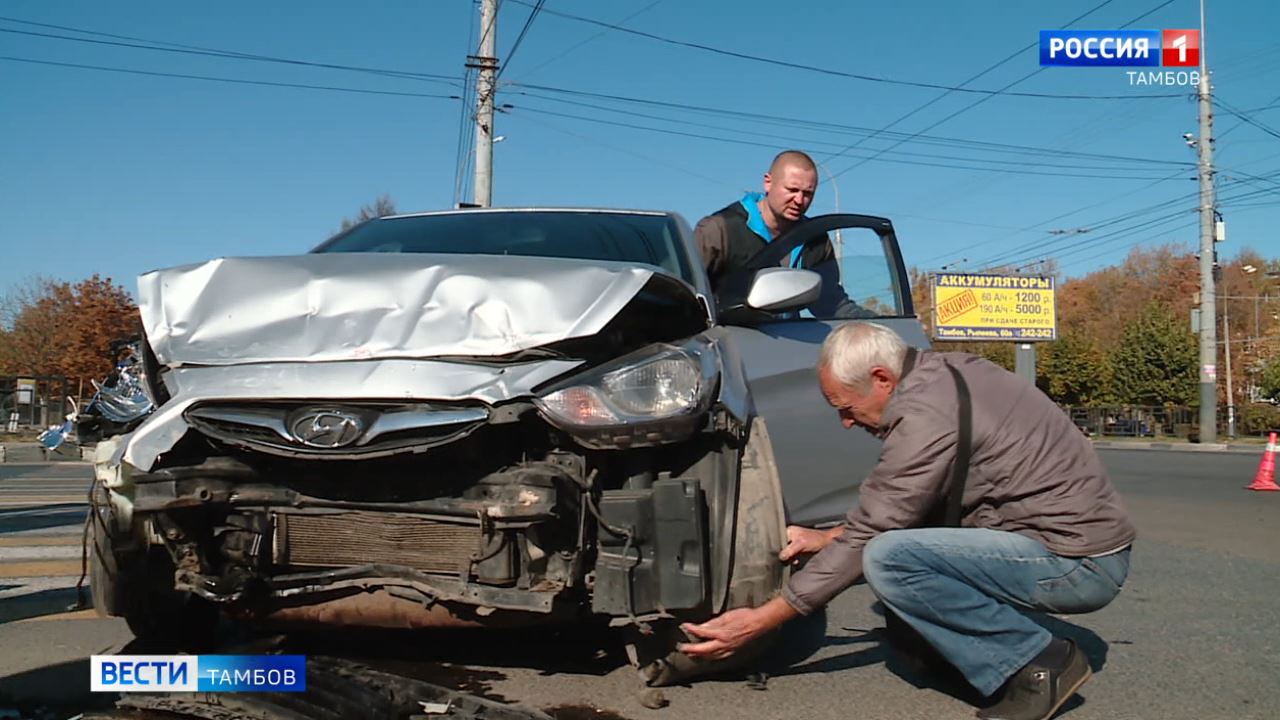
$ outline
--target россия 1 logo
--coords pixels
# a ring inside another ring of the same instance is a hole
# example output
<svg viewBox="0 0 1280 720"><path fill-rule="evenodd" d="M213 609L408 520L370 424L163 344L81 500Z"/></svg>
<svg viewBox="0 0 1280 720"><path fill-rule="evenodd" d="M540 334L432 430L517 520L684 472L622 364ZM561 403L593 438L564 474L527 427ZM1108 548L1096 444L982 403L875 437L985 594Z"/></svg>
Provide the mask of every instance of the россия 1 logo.
<svg viewBox="0 0 1280 720"><path fill-rule="evenodd" d="M1200 61L1199 31L1192 29L1167 29L1163 30L1040 30L1040 66L1045 67L1141 67L1198 68ZM1127 73L1131 85L1197 85L1199 81L1199 70L1174 72L1149 72L1131 71Z"/></svg>

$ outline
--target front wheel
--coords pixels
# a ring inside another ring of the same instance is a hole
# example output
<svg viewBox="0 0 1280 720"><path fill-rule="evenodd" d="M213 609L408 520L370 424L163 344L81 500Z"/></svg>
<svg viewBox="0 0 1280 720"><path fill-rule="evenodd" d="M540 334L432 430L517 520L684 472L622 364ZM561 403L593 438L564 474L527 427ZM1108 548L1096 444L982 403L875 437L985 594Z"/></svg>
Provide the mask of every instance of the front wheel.
<svg viewBox="0 0 1280 720"><path fill-rule="evenodd" d="M753 420L747 442L741 456L738 495L728 594L725 610L762 605L780 592L788 572L778 556L785 544L786 521L780 479L766 423L761 417ZM676 643L687 641L675 622L657 632L650 645L662 647L666 655L649 662L640 661L640 672L646 683L652 686L666 686L701 676L737 669L759 657L775 639L776 633L768 634L744 648L731 658L721 661L696 660L673 649Z"/></svg>
<svg viewBox="0 0 1280 720"><path fill-rule="evenodd" d="M167 556L148 551L122 552L102 510L104 506L95 502L90 511L90 580L93 602L97 615L123 617L136 638L144 643L186 650L197 650L208 645L213 637L219 615L217 608L207 601L173 589L173 567Z"/></svg>

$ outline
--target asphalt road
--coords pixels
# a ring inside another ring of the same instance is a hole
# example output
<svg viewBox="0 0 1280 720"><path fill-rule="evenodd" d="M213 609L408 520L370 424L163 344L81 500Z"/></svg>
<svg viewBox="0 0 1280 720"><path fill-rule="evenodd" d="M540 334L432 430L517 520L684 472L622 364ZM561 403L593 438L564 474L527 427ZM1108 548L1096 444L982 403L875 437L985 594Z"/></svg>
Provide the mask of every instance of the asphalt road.
<svg viewBox="0 0 1280 720"><path fill-rule="evenodd" d="M1112 606L1092 615L1044 621L1077 639L1088 652L1097 674L1059 717L1081 720L1131 718L1272 720L1280 716L1280 546L1280 493L1253 493L1243 489L1252 479L1259 458L1248 454L1105 450L1103 454L1141 532L1128 585ZM771 656L765 689L737 677L664 690L669 708L646 710L637 698L638 682L616 649L550 634L523 636L364 633L356 637L327 634L291 638L292 648L313 654L342 653L386 669L549 711L556 718L675 720L737 717L827 719L970 718L973 707L923 679L900 675L886 668L875 630L882 625L866 586L855 587L836 600L825 615L790 627L786 643ZM6 708L44 706L47 717L66 717L108 698L88 696L87 655L124 649L131 637L121 621L97 619L90 611L66 612L79 570L78 541L88 469L87 464L0 464L0 718Z"/></svg>

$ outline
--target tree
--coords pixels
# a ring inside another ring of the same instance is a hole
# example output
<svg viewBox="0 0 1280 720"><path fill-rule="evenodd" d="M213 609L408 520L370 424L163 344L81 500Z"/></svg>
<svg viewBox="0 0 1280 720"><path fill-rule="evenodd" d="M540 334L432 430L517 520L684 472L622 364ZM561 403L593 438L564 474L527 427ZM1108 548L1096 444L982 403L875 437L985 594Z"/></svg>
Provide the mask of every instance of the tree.
<svg viewBox="0 0 1280 720"><path fill-rule="evenodd" d="M69 330L72 335L70 352L63 360L61 374L79 378L101 377L111 370L110 357L110 345L114 341L140 335L142 330L138 309L126 289L113 283L110 278L102 278L96 275L75 284L71 289L74 300L74 312L69 320Z"/></svg>
<svg viewBox="0 0 1280 720"><path fill-rule="evenodd" d="M1198 262L1193 254L1178 245L1166 245L1157 247L1133 249L1121 265L1108 267L1061 284L1057 290L1059 334L1072 329L1096 340L1099 347L1115 347L1132 317L1134 309L1143 307L1149 302L1154 302L1181 318L1189 317L1193 294L1199 287Z"/></svg>
<svg viewBox="0 0 1280 720"><path fill-rule="evenodd" d="M1263 369L1259 378L1259 387L1263 397L1275 401L1280 402L1280 360L1272 360Z"/></svg>
<svg viewBox="0 0 1280 720"><path fill-rule="evenodd" d="M7 294L5 314L8 327L8 341L1 351L0 363L7 374L59 375L59 359L66 356L70 350L72 336L67 330L66 321L72 312L72 299L69 285L42 278L33 278Z"/></svg>
<svg viewBox="0 0 1280 720"><path fill-rule="evenodd" d="M1113 386L1116 399L1124 403L1151 405L1172 404L1189 405L1198 402L1198 351L1196 342L1188 327L1164 305L1152 301L1134 318L1125 325L1119 343L1112 349Z"/></svg>
<svg viewBox="0 0 1280 720"><path fill-rule="evenodd" d="M397 210L394 202L389 195L383 194L376 199L371 205L362 206L358 212L355 219L344 218L341 223L341 231L345 231L362 222L372 219L396 214Z"/></svg>
<svg viewBox="0 0 1280 720"><path fill-rule="evenodd" d="M1057 402L1068 405L1085 406L1106 404L1112 400L1111 383L1112 369L1106 353L1090 338L1077 330L1063 329L1057 341L1040 346L1042 351L1038 369L1043 389Z"/></svg>
<svg viewBox="0 0 1280 720"><path fill-rule="evenodd" d="M102 378L111 370L110 345L112 341L137 335L141 331L138 310L127 291L110 279L96 275L73 284L42 279L29 282L7 297L18 298L6 307L8 322L0 348L0 369L7 374L56 375L85 379Z"/></svg>

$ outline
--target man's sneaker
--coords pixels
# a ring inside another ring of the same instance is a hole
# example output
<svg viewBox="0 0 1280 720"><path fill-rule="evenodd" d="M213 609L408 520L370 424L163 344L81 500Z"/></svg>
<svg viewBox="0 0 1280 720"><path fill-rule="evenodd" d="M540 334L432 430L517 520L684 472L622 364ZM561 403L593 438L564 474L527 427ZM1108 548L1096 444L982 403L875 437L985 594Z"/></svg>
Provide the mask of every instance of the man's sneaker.
<svg viewBox="0 0 1280 720"><path fill-rule="evenodd" d="M983 720L1047 720L1091 677L1092 671L1086 657L1071 640L1063 640L1070 646L1064 662L1058 667L1048 667L1040 665L1033 661L1013 675L1007 683L1003 698L993 706L977 711L976 715Z"/></svg>

